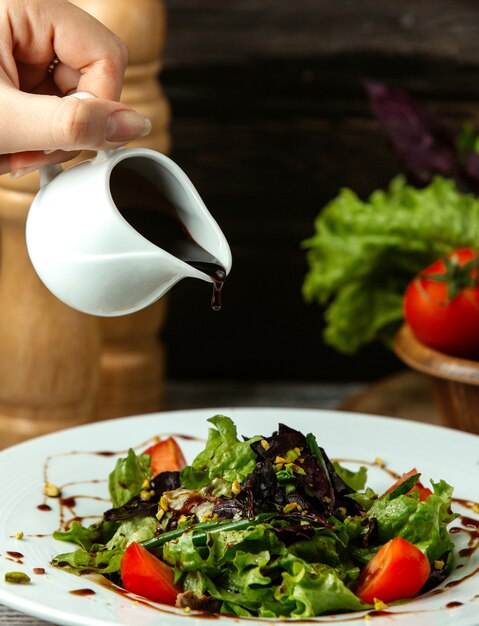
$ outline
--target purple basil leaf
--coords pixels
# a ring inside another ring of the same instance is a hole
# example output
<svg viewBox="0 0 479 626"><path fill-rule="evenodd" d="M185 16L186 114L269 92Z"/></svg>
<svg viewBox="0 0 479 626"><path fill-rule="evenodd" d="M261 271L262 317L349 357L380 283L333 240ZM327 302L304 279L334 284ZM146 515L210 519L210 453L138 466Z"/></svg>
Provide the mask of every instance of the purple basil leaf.
<svg viewBox="0 0 479 626"><path fill-rule="evenodd" d="M252 517L252 515L246 515L246 511L253 508L243 501L241 501L234 497L229 498L225 496L219 496L214 504L213 510L213 514L217 515L219 520L226 519L230 519L237 515L241 517Z"/></svg>
<svg viewBox="0 0 479 626"><path fill-rule="evenodd" d="M408 173L420 183L428 183L435 174L440 174L447 177L454 174L457 166L456 143L454 135L442 119L435 115L408 95L401 91L389 88L377 82L367 81L365 86L370 98L371 109L377 120L379 127L395 150L401 163Z"/></svg>
<svg viewBox="0 0 479 626"><path fill-rule="evenodd" d="M314 535L315 531L313 527L309 525L302 525L298 524L296 525L290 525L292 526L274 528L274 530L279 539L287 546L288 546L298 541L311 539Z"/></svg>
<svg viewBox="0 0 479 626"><path fill-rule="evenodd" d="M138 517L156 514L159 501L164 492L174 490L181 486L180 477L180 472L170 472L166 471L159 474L150 480L150 490L155 493L147 500L143 500L139 495L132 498L122 506L108 510L103 514L106 521L118 521Z"/></svg>
<svg viewBox="0 0 479 626"><path fill-rule="evenodd" d="M392 147L409 179L413 184L426 185L437 175L453 179L459 190L479 195L479 174L478 155L461 147L461 142L444 120L407 94L399 90L390 88L378 82L366 80L365 87L369 96L371 108L380 129Z"/></svg>
<svg viewBox="0 0 479 626"><path fill-rule="evenodd" d="M283 424L279 424L277 431L272 434L270 438L264 438L269 446L267 450L264 449L260 440L250 445L253 450L260 458L272 460L277 456L283 456L287 451L296 447L301 448L306 447L306 439L304 435L298 431Z"/></svg>
<svg viewBox="0 0 479 626"><path fill-rule="evenodd" d="M246 479L239 494L234 498L219 497L215 503L213 512L221 519L233 517L236 513L245 518L251 518L263 512L275 511L280 511L286 502L284 491L277 479L276 474L270 461L263 461L257 463L253 471Z"/></svg>

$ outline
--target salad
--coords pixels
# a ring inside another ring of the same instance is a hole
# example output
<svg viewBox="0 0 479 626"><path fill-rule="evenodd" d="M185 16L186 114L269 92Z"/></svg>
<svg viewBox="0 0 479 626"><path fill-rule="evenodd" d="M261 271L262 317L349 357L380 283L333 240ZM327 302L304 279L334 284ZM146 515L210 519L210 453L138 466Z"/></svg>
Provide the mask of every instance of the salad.
<svg viewBox="0 0 479 626"><path fill-rule="evenodd" d="M212 424L205 447L188 466L174 438L163 440L137 455L131 448L126 457L118 460L108 480L112 506L99 521L87 527L75 520L69 529L56 531L54 538L77 544L80 548L54 557L53 565L76 574L100 573L130 592L158 602L183 608L185 612L199 610L245 617L284 618L310 618L326 613L363 610L405 600L430 589L446 578L451 568L453 545L446 526L456 517L451 511L452 487L441 479L425 488L415 468L396 481L383 495L366 486L367 467L352 471L331 460L313 435L302 433L283 424L269 437L259 435L240 440L235 424L227 416L217 415L207 420Z"/></svg>

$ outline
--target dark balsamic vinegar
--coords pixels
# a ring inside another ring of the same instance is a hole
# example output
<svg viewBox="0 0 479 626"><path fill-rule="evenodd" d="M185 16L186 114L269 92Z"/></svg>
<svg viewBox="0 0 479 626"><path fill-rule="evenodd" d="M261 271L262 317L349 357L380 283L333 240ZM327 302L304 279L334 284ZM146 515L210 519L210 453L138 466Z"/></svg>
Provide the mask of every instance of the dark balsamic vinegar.
<svg viewBox="0 0 479 626"><path fill-rule="evenodd" d="M118 164L111 173L110 182L110 188L113 199L120 213L133 228L152 243L198 270L211 277L213 284L213 290L211 304L213 310L219 310L222 305L222 291L226 276L226 272L218 260L195 241L179 218L176 209L155 184L140 172L129 167L127 161Z"/></svg>
<svg viewBox="0 0 479 626"><path fill-rule="evenodd" d="M89 596L94 595L97 593L95 591L89 588L80 588L82 589L77 589L69 591L70 594L78 596Z"/></svg>

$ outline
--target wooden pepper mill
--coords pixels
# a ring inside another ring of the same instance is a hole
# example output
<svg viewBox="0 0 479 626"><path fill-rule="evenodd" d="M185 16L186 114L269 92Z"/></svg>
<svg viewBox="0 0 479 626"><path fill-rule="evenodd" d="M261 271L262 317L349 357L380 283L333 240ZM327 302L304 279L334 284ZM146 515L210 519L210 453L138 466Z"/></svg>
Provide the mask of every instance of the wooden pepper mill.
<svg viewBox="0 0 479 626"><path fill-rule="evenodd" d="M98 318L80 313L61 303L44 287L30 263L25 244L25 222L31 202L38 189L38 173L15 180L3 175L0 180L0 448L43 433L93 420L161 410L163 401L165 370L165 358L159 335L166 313L166 302L163 298L143 311L120 318ZM166 31L165 7L162 0L74 0L76 4L96 17L126 42L130 52L130 61L125 78L122 100L152 120L153 129L151 135L133 144L168 153L170 145L169 125L170 111L158 80Z"/></svg>
<svg viewBox="0 0 479 626"><path fill-rule="evenodd" d="M165 368L164 350L158 338L166 314L166 300L163 298L143 311L125 317L99 320L102 342L100 376L100 382L96 399L95 415L99 418L105 418L161 410L163 399ZM170 118L169 106L158 81L158 75L161 68L161 57L166 37L166 11L162 0L114 0L74 0L74 4L89 12L127 43L129 50L129 64L125 77L122 100L152 120L152 132L148 137L136 142L131 142L131 146L139 145L166 153L170 148L169 122Z"/></svg>

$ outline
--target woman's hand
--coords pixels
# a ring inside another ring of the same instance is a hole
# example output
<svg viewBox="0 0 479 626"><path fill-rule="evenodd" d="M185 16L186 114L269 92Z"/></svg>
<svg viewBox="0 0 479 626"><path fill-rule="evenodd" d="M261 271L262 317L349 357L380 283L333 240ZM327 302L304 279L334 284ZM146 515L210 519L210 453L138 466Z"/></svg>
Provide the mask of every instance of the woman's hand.
<svg viewBox="0 0 479 626"><path fill-rule="evenodd" d="M0 173L11 172L13 176L20 176L49 163L58 163L72 158L82 149L98 150L116 148L133 139L148 134L151 128L149 120L118 101L127 62L126 45L98 21L66 0L0 0ZM83 100L63 96L76 91L89 92L97 98ZM53 70L49 67L53 58L59 59Z"/></svg>

